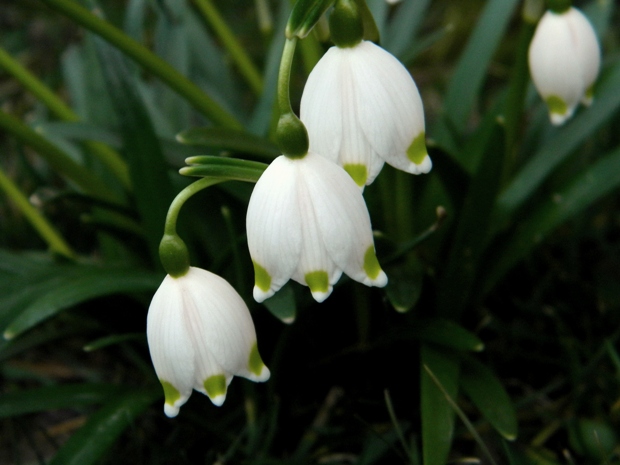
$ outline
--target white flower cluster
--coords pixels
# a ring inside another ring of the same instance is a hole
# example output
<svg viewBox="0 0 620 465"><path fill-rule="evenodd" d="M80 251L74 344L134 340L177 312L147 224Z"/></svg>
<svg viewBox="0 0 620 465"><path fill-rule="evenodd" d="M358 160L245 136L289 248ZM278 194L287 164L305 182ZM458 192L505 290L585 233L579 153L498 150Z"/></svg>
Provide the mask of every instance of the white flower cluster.
<svg viewBox="0 0 620 465"><path fill-rule="evenodd" d="M395 57L371 42L363 41L352 47L333 47L322 57L309 76L301 101L301 119L308 131L310 150L305 157L293 160L282 155L270 165L255 186L247 211L247 227L248 245L255 269L254 298L260 302L271 296L290 279L309 286L314 298L320 302L327 298L343 272L354 280L370 286L386 286L387 278L376 258L369 214L362 196L362 188L374 180L385 162L397 168L416 174L429 172L432 164L426 151L422 102L416 86L409 73Z"/></svg>
<svg viewBox="0 0 620 465"><path fill-rule="evenodd" d="M386 286L387 278L376 257L370 218L362 193L363 188L374 180L385 162L411 173L427 173L432 167L426 151L422 102L416 86L408 72L392 55L370 42L363 41L352 47L330 49L311 73L302 98L301 117L307 128L310 144L309 153L292 159L283 155L272 162L256 184L247 209L247 238L255 272L254 299L260 303L274 294L290 279L308 286L314 298L320 303L327 298L343 273L368 286ZM176 271L166 277L151 302L147 323L147 335L152 360L165 394L164 413L170 417L175 417L194 389L207 395L215 405L222 405L232 376L241 376L254 381L266 381L270 373L258 353L255 329L248 308L237 292L223 279L207 271L185 265L177 266L175 248L167 257L172 256Z"/></svg>

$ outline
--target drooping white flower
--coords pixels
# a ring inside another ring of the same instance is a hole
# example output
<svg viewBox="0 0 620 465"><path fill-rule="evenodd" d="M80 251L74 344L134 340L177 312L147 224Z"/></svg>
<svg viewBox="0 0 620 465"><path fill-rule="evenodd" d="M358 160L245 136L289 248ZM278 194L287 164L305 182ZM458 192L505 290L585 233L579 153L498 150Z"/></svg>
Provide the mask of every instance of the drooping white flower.
<svg viewBox="0 0 620 465"><path fill-rule="evenodd" d="M538 24L529 49L529 64L531 76L538 91L547 104L551 122L556 125L563 124L574 112L579 102L589 105L592 101L593 87L599 72L601 53L597 38L592 26L586 17L576 8L572 7L561 13L549 10L543 15Z"/></svg>
<svg viewBox="0 0 620 465"><path fill-rule="evenodd" d="M234 375L244 377L254 381L266 381L270 374L258 353L255 329L248 309L242 298L226 280L206 270L190 267L186 274L178 278L166 277L152 299L147 318L147 335L150 353L158 377L163 387L165 395L164 413L169 417L177 416L180 408L189 398L193 389L207 395L215 405L221 406L225 400L227 388Z"/></svg>
<svg viewBox="0 0 620 465"><path fill-rule="evenodd" d="M369 214L360 190L343 169L331 161L309 151L305 158L293 159L281 156L274 160L264 172L254 188L247 210L247 236L249 249L255 268L254 297L259 303L276 293L290 278L309 287L315 300L321 302L327 298L343 272L353 279L370 286L384 286L388 281L376 258Z"/></svg>
<svg viewBox="0 0 620 465"><path fill-rule="evenodd" d="M423 105L417 88L409 72L393 55L371 42L363 41L352 47L333 47L328 50L310 73L301 98L300 117L308 131L311 150L342 165L360 187L372 183L385 162L397 168L415 174L428 173L432 166L425 144L425 127Z"/></svg>

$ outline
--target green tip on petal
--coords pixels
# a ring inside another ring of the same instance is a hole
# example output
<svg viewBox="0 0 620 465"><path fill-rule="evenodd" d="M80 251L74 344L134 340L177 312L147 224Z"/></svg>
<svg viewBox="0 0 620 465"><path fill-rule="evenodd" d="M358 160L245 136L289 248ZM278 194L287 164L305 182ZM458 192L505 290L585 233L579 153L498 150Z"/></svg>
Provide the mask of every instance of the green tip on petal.
<svg viewBox="0 0 620 465"><path fill-rule="evenodd" d="M364 256L364 270L370 279L374 280L378 277L382 270L379 263L375 253L374 247L370 246L367 250Z"/></svg>
<svg viewBox="0 0 620 465"><path fill-rule="evenodd" d="M257 343L254 344L251 350L248 362L248 370L259 378L265 366L260 355L258 351Z"/></svg>
<svg viewBox="0 0 620 465"><path fill-rule="evenodd" d="M409 160L417 165L422 163L427 155L427 151L425 141L425 133L423 130L419 135L415 137L407 150L407 156Z"/></svg>
<svg viewBox="0 0 620 465"><path fill-rule="evenodd" d="M161 379L160 382L163 388L164 392L165 399L165 403L171 406L174 406L175 402L179 400L181 396L179 391L170 383Z"/></svg>
<svg viewBox="0 0 620 465"><path fill-rule="evenodd" d="M314 293L316 292L321 293L327 293L329 290L329 278L327 272L323 271L316 271L305 274L305 280L310 289Z"/></svg>
<svg viewBox="0 0 620 465"><path fill-rule="evenodd" d="M218 397L226 394L226 390L227 386L226 381L226 377L222 374L220 375L214 375L209 377L204 381L203 385L206 392L210 399L214 399Z"/></svg>
<svg viewBox="0 0 620 465"><path fill-rule="evenodd" d="M568 105L564 100L557 96L553 95L547 97L545 101L547 105L550 114L552 115L565 116L568 112Z"/></svg>
<svg viewBox="0 0 620 465"><path fill-rule="evenodd" d="M255 283L256 287L265 292L269 291L271 286L271 277L267 271L262 266L255 262L253 262L254 269L255 275Z"/></svg>
<svg viewBox="0 0 620 465"><path fill-rule="evenodd" d="M362 164L346 164L342 166L344 169L351 177L359 187L364 187L368 178L368 170L366 166Z"/></svg>

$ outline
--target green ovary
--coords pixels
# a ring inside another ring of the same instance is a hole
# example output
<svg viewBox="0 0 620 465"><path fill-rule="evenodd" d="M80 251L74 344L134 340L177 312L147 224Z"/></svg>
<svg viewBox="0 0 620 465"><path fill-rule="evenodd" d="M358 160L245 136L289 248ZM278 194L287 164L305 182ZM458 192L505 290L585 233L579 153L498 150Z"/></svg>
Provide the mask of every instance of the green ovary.
<svg viewBox="0 0 620 465"><path fill-rule="evenodd" d="M568 107L566 102L558 96L554 95L547 97L545 101L547 105L548 109L550 113L562 116L567 114L568 110Z"/></svg>
<svg viewBox="0 0 620 465"><path fill-rule="evenodd" d="M206 379L203 384L205 390L210 398L215 398L222 395L226 394L226 390L227 386L226 383L226 379L224 375L213 375Z"/></svg>
<svg viewBox="0 0 620 465"><path fill-rule="evenodd" d="M251 350L248 362L248 367L249 371L259 377L264 367L264 363L262 360L257 347L257 343L254 344Z"/></svg>
<svg viewBox="0 0 620 465"><path fill-rule="evenodd" d="M364 270L369 278L373 279L373 280L377 278L381 272L381 268L375 253L374 247L370 246L367 250L364 256Z"/></svg>
<svg viewBox="0 0 620 465"><path fill-rule="evenodd" d="M305 280L307 284L312 292L316 292L327 293L329 289L329 278L327 272L323 271L316 271L305 274Z"/></svg>
<svg viewBox="0 0 620 465"><path fill-rule="evenodd" d="M427 155L427 151L425 143L425 132L423 131L414 139L407 150L407 156L410 161L416 164L420 164L424 159Z"/></svg>
<svg viewBox="0 0 620 465"><path fill-rule="evenodd" d="M359 187L363 187L365 185L368 178L368 170L366 166L362 164L344 164L343 167L345 170L351 177Z"/></svg>
<svg viewBox="0 0 620 465"><path fill-rule="evenodd" d="M161 379L160 382L163 388L165 397L165 403L169 405L174 406L175 402L180 399L181 396L179 391L170 383Z"/></svg>
<svg viewBox="0 0 620 465"><path fill-rule="evenodd" d="M269 291L271 284L271 277L265 268L264 268L254 261L253 263L255 275L255 285L264 292Z"/></svg>

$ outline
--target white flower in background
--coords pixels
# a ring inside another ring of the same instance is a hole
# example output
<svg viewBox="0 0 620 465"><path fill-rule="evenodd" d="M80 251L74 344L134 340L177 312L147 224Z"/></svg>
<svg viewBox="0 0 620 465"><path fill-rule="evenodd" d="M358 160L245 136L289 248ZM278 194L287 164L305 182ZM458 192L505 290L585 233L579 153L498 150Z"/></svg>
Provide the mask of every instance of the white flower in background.
<svg viewBox="0 0 620 465"><path fill-rule="evenodd" d="M309 75L301 100L300 117L307 128L310 142L310 150L341 164L360 187L372 183L385 162L397 168L415 174L428 173L432 166L425 144L425 127L423 105L417 88L409 72L393 55L371 42L363 41L352 47L333 47L328 50Z"/></svg>
<svg viewBox="0 0 620 465"><path fill-rule="evenodd" d="M343 169L331 161L309 151L305 157L296 159L280 156L269 165L255 186L247 209L247 234L249 250L254 264L255 274L254 297L259 303L270 297L290 279L294 280L309 287L315 300L321 302L327 298L343 272L353 279L369 286L384 286L388 281L376 258L369 214L360 190Z"/></svg>
<svg viewBox="0 0 620 465"><path fill-rule="evenodd" d="M220 406L224 402L228 385L234 375L244 377L254 381L266 381L270 374L258 353L255 329L248 309L243 300L229 283L222 278L206 270L190 267L186 274L177 278L167 275L152 299L147 318L147 337L152 360L165 394L164 412L169 417L177 416L180 407L189 399L193 388L207 395L215 405Z"/></svg>
<svg viewBox="0 0 620 465"><path fill-rule="evenodd" d="M586 17L577 8L571 7L559 14L550 10L543 15L538 24L529 49L529 64L531 76L538 91L548 106L551 122L556 125L563 124L574 112L579 102L589 105L592 101L593 89L600 67L600 49L594 29Z"/></svg>

